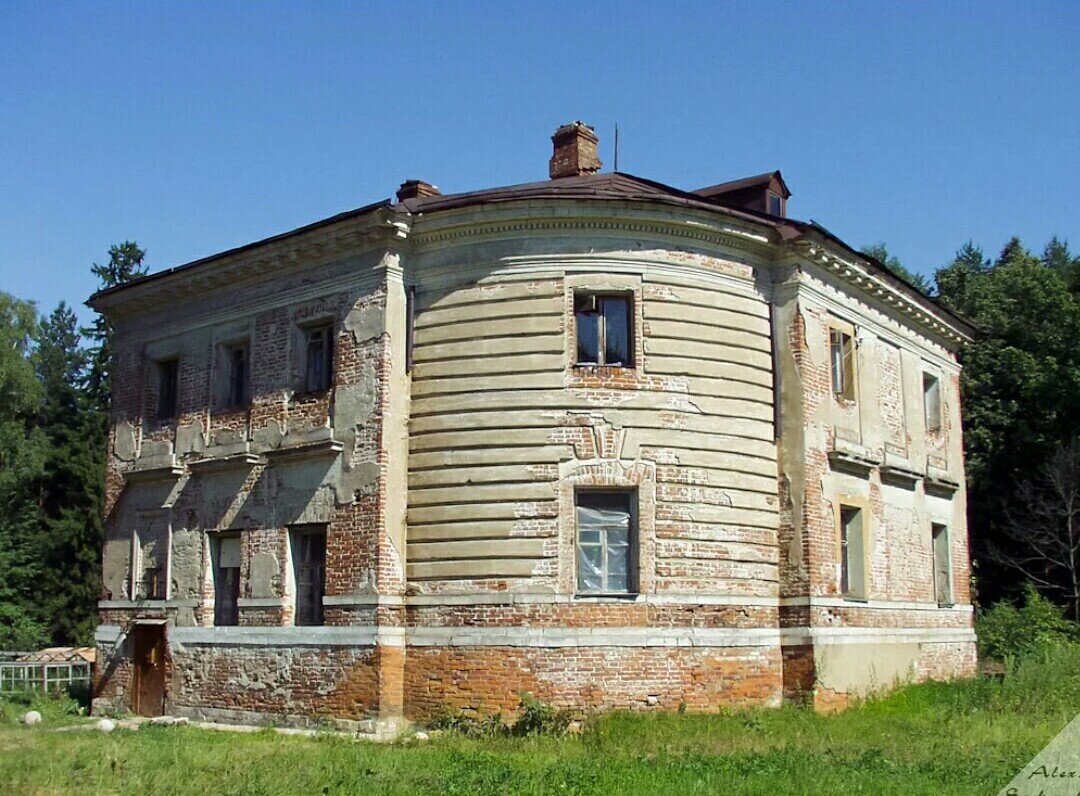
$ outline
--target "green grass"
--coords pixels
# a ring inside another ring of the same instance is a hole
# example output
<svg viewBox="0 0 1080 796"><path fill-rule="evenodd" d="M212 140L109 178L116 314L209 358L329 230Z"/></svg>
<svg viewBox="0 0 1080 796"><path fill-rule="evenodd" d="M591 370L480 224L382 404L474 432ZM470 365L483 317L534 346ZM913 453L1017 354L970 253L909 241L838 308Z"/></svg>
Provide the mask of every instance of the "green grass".
<svg viewBox="0 0 1080 796"><path fill-rule="evenodd" d="M1080 711L1080 647L1066 647L1029 658L1000 681L984 679L946 684L914 685L832 716L793 707L709 715L612 714L592 719L581 736L471 739L449 733L425 743L369 744L334 736L310 738L281 736L270 732L235 734L184 727L145 727L138 731L59 733L15 724L17 710L0 710L0 791L17 794L79 793L408 794L807 794L994 794ZM53 709L46 716L46 727L74 720Z"/></svg>

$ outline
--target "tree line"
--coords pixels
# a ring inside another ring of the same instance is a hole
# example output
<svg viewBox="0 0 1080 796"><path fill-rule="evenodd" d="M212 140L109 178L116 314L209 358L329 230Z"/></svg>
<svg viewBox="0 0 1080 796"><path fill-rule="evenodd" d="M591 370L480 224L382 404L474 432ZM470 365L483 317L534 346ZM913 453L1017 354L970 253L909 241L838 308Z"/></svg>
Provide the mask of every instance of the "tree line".
<svg viewBox="0 0 1080 796"><path fill-rule="evenodd" d="M34 305L0 291L0 650L32 650L46 645L92 644L101 585L105 461L109 429L109 369L111 330L101 315L89 327L79 328L75 312L63 301L49 315L39 317ZM102 288L115 286L145 273L145 251L130 241L110 247L108 262L91 266Z"/></svg>
<svg viewBox="0 0 1080 796"><path fill-rule="evenodd" d="M994 260L970 242L929 279L910 272L879 243L863 251L928 295L976 323L982 334L961 352L969 522L977 595L982 603L1016 594L1027 583L1080 618L1080 442L1080 258L1056 237L1037 255L1013 238ZM101 586L105 462L109 429L109 368L112 332L103 316L81 329L73 310L63 302L45 317L31 304L0 291L0 649L32 649L48 644L84 644L92 641ZM101 288L113 287L145 273L145 251L130 241L110 247L107 263L91 266Z"/></svg>

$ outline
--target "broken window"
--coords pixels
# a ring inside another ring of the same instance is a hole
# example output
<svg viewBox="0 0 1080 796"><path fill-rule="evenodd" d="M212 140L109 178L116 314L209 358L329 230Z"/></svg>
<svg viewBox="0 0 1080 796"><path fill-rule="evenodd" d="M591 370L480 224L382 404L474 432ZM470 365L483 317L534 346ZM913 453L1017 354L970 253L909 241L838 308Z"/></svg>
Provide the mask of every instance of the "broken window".
<svg viewBox="0 0 1080 796"><path fill-rule="evenodd" d="M923 373L923 386L924 408L926 428L929 431L936 431L940 429L942 424L942 415L940 381L937 377L929 373Z"/></svg>
<svg viewBox="0 0 1080 796"><path fill-rule="evenodd" d="M951 605L953 601L952 592L950 550L949 535L947 526L943 524L932 524L932 550L934 587L935 599L939 605Z"/></svg>
<svg viewBox="0 0 1080 796"><path fill-rule="evenodd" d="M866 547L862 509L850 506L840 506L840 541L841 563L840 589L843 596L858 599L865 599L867 595L865 564Z"/></svg>
<svg viewBox="0 0 1080 796"><path fill-rule="evenodd" d="M625 295L579 294L575 294L575 323L577 343L576 363L626 367L633 367L632 348L632 299Z"/></svg>
<svg viewBox="0 0 1080 796"><path fill-rule="evenodd" d="M295 624L299 626L321 625L323 621L323 599L325 587L326 532L324 528L312 529L305 528L292 530L292 551L296 591Z"/></svg>
<svg viewBox="0 0 1080 796"><path fill-rule="evenodd" d="M218 626L235 626L239 623L238 603L240 588L241 544L239 535L216 536L212 550L214 591L215 596L214 617L214 624Z"/></svg>
<svg viewBox="0 0 1080 796"><path fill-rule="evenodd" d="M835 327L830 329L830 356L832 389L835 396L842 400L855 401L854 345L852 335Z"/></svg>
<svg viewBox="0 0 1080 796"><path fill-rule="evenodd" d="M576 502L577 528L577 591L582 594L630 594L636 589L634 570L636 531L632 495L628 492L584 492L578 494Z"/></svg>
<svg viewBox="0 0 1080 796"><path fill-rule="evenodd" d="M318 392L326 390L331 386L333 353L333 329L331 324L309 328L305 330L305 371L304 388L306 392Z"/></svg>
<svg viewBox="0 0 1080 796"><path fill-rule="evenodd" d="M176 359L156 362L158 382L156 416L158 420L169 420L176 417L178 401L178 367L180 362Z"/></svg>
<svg viewBox="0 0 1080 796"><path fill-rule="evenodd" d="M248 405L250 401L250 375L249 350L247 345L234 345L226 349L228 381L228 392L226 398L226 408L236 408Z"/></svg>

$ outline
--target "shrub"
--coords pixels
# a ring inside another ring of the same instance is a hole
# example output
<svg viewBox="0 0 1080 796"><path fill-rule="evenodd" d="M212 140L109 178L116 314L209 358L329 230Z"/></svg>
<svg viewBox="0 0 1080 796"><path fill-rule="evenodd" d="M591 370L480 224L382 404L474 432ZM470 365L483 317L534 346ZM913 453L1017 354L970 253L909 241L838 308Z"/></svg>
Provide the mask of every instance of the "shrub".
<svg viewBox="0 0 1080 796"><path fill-rule="evenodd" d="M520 716L509 726L503 719L500 712L482 717L471 716L459 710L446 710L429 724L430 728L473 738L494 737L504 735L522 736L537 735L561 735L566 733L573 718L573 712L546 704L526 693L521 693L520 698Z"/></svg>
<svg viewBox="0 0 1080 796"><path fill-rule="evenodd" d="M468 715L459 710L447 710L428 724L431 729L458 734L466 737L475 738L491 737L506 734L509 729L503 720L501 713L497 713L482 717L476 717Z"/></svg>
<svg viewBox="0 0 1080 796"><path fill-rule="evenodd" d="M518 736L529 735L560 735L565 734L573 717L572 711L564 709L559 709L538 700L526 693L522 693L520 699L520 705L521 713L510 729L511 733Z"/></svg>
<svg viewBox="0 0 1080 796"><path fill-rule="evenodd" d="M1020 658L1051 645L1064 643L1078 637L1077 625L1064 618L1062 610L1044 597L1031 584L1024 584L1023 604L1019 607L1011 601L1002 600L980 613L976 622L980 653L985 658L1003 661Z"/></svg>

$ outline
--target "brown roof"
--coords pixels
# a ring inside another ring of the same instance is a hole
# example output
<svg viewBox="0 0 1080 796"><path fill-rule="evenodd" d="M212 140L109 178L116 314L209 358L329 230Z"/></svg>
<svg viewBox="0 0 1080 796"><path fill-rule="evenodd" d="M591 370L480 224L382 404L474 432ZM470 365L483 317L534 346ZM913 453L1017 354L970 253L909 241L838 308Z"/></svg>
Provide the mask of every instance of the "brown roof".
<svg viewBox="0 0 1080 796"><path fill-rule="evenodd" d="M924 294L871 258L858 252L815 222L804 222L747 209L726 206L713 197L756 185L764 185L776 178L783 182L779 170L689 192L651 180L620 172L596 173L487 189L471 192L410 198L395 204L385 200L343 213L284 233L133 280L124 284L95 293L88 302L92 307L97 298L182 271L212 266L215 262L235 254L303 234L321 227L383 209L399 213L420 214L472 206L541 198L636 201L699 209L721 213L772 228L786 241L798 238L808 232L816 233L839 245L912 297L927 302L971 334L978 330L968 321Z"/></svg>
<svg viewBox="0 0 1080 796"><path fill-rule="evenodd" d="M766 186L775 179L779 181L785 193L785 198L791 197L791 193L783 179L780 170L774 171L723 183L695 190L692 194L709 198L753 187Z"/></svg>
<svg viewBox="0 0 1080 796"><path fill-rule="evenodd" d="M476 205L540 198L592 199L654 202L716 211L718 206L698 195L657 182L619 172L608 172L576 176L481 190L473 192L406 199L394 206L410 213L432 212ZM725 207L723 211L754 222L778 226L776 219Z"/></svg>

